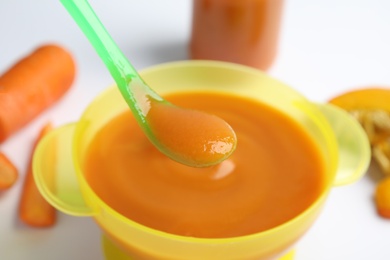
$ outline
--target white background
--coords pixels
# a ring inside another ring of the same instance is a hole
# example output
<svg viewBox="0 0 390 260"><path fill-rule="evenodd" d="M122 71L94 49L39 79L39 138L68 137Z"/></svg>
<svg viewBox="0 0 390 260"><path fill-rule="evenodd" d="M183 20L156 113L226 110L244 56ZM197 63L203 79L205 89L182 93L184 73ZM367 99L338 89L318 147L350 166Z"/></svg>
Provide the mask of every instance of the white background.
<svg viewBox="0 0 390 260"><path fill-rule="evenodd" d="M113 81L91 46L59 2L52 0L0 0L0 72L4 71L18 59L27 54L39 45L50 42L58 43L70 50L77 61L78 68L77 79L70 92L57 104L0 146L0 150L8 155L20 171L20 179L11 189L0 194L0 260L39 259L74 259L103 259L100 243L100 231L90 218L80 218L59 214L58 223L51 229L33 229L20 223L17 216L17 207L22 183L32 143L40 128L49 119L57 126L76 120L89 102ZM295 88L314 101L323 102L336 95L351 89L370 86L381 86L390 88L390 0L287 0L284 12L279 54L275 63L268 73ZM384 220L377 216L372 199L375 180L372 168L361 180L354 184L333 189L321 216L310 231L297 245L296 260L375 260L390 259L390 220ZM191 20L191 0L145 0L141 1L91 0L91 4L117 43L137 69L169 61L188 59L187 50Z"/></svg>

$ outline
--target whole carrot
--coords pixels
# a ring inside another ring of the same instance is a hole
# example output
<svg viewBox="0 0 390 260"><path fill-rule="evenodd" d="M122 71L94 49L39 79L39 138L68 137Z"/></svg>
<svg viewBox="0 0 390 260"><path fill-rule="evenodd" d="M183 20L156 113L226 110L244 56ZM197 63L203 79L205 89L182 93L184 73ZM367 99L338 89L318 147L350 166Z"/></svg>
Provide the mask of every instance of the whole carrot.
<svg viewBox="0 0 390 260"><path fill-rule="evenodd" d="M6 157L6 155L0 152L0 191L5 190L9 188L15 183L18 178L18 171L14 164Z"/></svg>
<svg viewBox="0 0 390 260"><path fill-rule="evenodd" d="M0 77L0 143L2 142L33 119L40 113L60 99L71 86L75 77L75 64L73 58L69 52L60 46L54 45L45 45L38 48L29 55L20 60Z"/></svg>
<svg viewBox="0 0 390 260"><path fill-rule="evenodd" d="M52 128L51 124L49 123L42 128L36 141L31 152L31 156L30 160L26 174L24 184L22 190L21 198L19 204L19 217L22 221L28 225L35 227L48 227L54 225L56 221L56 209L47 202L43 197L39 191L33 177L32 168L32 159L36 146L43 136L49 132Z"/></svg>

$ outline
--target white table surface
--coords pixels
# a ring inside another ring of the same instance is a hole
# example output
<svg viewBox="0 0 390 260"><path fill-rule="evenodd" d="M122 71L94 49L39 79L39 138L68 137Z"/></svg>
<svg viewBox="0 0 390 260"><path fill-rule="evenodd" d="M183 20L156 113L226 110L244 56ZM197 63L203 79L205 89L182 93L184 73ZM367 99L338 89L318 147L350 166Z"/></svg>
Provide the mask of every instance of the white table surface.
<svg viewBox="0 0 390 260"><path fill-rule="evenodd" d="M0 260L43 259L69 260L103 259L100 243L100 231L90 218L73 217L60 213L57 225L49 229L33 229L20 223L17 216L17 209L23 177L32 143L40 128L49 119L57 126L76 120L89 102L101 91L114 82L88 42L59 2L51 0L0 0L0 72L4 71L18 59L39 45L49 42L58 43L69 49L77 60L78 70L77 80L71 90L61 101L0 146L0 150L8 155L20 171L21 178L11 189L0 194ZM284 12L279 54L273 67L269 70L270 74L300 91L313 101L324 102L335 95L354 88L370 86L390 86L390 0L287 0ZM354 184L333 189L322 214L312 228L297 245L296 260L379 260L390 259L390 220L384 220L377 216L372 199L374 183L371 170L361 180ZM191 0L150 0L146 1L91 0L91 4L118 44L137 69L169 61L188 59L187 50L191 19Z"/></svg>

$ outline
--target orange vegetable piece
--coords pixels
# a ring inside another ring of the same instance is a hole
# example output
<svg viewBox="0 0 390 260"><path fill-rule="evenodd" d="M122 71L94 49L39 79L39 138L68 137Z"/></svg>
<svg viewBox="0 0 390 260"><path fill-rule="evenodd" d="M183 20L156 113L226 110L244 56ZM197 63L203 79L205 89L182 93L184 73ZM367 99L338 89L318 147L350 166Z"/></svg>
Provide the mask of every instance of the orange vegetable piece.
<svg viewBox="0 0 390 260"><path fill-rule="evenodd" d="M0 143L4 141L10 136L28 123L34 118L47 108L52 105L67 92L73 82L75 75L75 63L70 53L66 50L59 46L53 45L45 45L40 47L33 52L16 63L10 69L0 76Z"/></svg>
<svg viewBox="0 0 390 260"><path fill-rule="evenodd" d="M378 214L386 218L390 218L390 177L386 177L379 182L376 189L375 196L375 200L377 208Z"/></svg>
<svg viewBox="0 0 390 260"><path fill-rule="evenodd" d="M0 191L5 190L9 188L15 183L18 178L18 171L14 164L6 157L6 155L0 152Z"/></svg>
<svg viewBox="0 0 390 260"><path fill-rule="evenodd" d="M336 97L330 100L331 103L348 111L359 121L369 138L372 150L373 159L377 162L380 167L384 177L377 185L375 192L375 201L378 214L386 218L390 218L390 89L375 87L367 88L350 91Z"/></svg>
<svg viewBox="0 0 390 260"><path fill-rule="evenodd" d="M19 205L19 216L22 221L27 224L31 226L38 227L48 227L53 225L56 221L56 209L47 202L43 197L39 191L34 180L32 172L32 156L36 146L42 137L46 134L52 129L52 125L49 123L43 127L34 145L25 179L24 185L22 189L21 199Z"/></svg>
<svg viewBox="0 0 390 260"><path fill-rule="evenodd" d="M390 89L381 87L369 87L367 88L358 89L349 91L331 99L329 102L346 110L364 109L366 110L377 109L381 109L390 112Z"/></svg>

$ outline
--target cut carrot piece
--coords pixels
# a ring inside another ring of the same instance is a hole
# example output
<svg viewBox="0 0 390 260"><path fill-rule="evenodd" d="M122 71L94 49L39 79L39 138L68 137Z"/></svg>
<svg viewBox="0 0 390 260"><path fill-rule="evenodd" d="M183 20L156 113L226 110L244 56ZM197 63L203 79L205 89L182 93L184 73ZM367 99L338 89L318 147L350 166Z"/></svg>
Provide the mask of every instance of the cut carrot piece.
<svg viewBox="0 0 390 260"><path fill-rule="evenodd" d="M0 77L0 143L4 141L14 133L23 127L47 108L52 105L62 97L72 85L75 75L75 64L73 58L69 52L61 47L56 45L43 45L29 55L20 60Z"/></svg>
<svg viewBox="0 0 390 260"><path fill-rule="evenodd" d="M29 164L25 179L20 202L19 207L19 216L22 221L27 224L31 226L38 227L48 227L54 225L56 221L56 209L46 201L39 191L34 180L32 170L32 159L36 146L43 136L49 132L52 128L50 123L43 127L33 147Z"/></svg>
<svg viewBox="0 0 390 260"><path fill-rule="evenodd" d="M390 177L386 177L378 183L375 194L375 199L378 213L383 217L388 218L390 218Z"/></svg>
<svg viewBox="0 0 390 260"><path fill-rule="evenodd" d="M0 152L0 191L5 190L9 188L15 183L18 178L18 171L14 164L6 157L6 155Z"/></svg>

